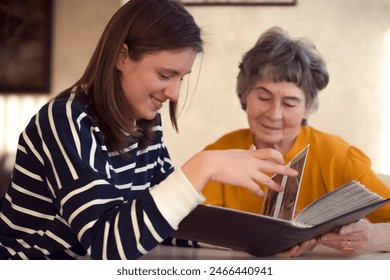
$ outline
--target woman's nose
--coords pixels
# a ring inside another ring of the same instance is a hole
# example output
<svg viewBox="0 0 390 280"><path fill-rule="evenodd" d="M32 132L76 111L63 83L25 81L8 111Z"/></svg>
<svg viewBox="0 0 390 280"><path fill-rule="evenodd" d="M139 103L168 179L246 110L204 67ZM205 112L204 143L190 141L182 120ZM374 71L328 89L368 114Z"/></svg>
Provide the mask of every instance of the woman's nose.
<svg viewBox="0 0 390 280"><path fill-rule="evenodd" d="M281 119L283 115L282 108L280 104L273 103L270 107L268 111L268 116L272 119Z"/></svg>
<svg viewBox="0 0 390 280"><path fill-rule="evenodd" d="M171 101L178 101L179 95L180 90L181 80L177 81L172 81L164 90L164 95Z"/></svg>

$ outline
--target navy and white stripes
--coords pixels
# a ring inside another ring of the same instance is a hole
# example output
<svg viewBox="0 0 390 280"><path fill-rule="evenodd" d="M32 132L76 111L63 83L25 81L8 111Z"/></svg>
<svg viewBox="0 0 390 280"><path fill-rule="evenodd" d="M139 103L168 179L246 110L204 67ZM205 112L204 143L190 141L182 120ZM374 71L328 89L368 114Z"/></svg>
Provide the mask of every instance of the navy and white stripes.
<svg viewBox="0 0 390 280"><path fill-rule="evenodd" d="M173 171L173 167L162 138L162 130L160 122L155 128L155 142L143 150L139 150L137 142L130 143L127 152L130 158L125 158L115 153L108 153L102 134L94 119L88 113L87 98L83 92L71 92L67 95L53 100L43 107L32 119L20 137L12 181L3 202L0 214L0 259L71 259L89 257L95 259L135 259L146 253L171 234L181 220L203 199L193 188L180 169Z"/></svg>

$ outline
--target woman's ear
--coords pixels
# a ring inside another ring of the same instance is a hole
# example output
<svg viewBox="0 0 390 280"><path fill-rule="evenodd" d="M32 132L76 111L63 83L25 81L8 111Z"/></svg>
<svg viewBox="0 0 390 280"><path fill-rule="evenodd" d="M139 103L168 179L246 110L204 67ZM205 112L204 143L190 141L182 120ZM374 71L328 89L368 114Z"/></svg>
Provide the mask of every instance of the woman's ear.
<svg viewBox="0 0 390 280"><path fill-rule="evenodd" d="M305 111L303 119L304 117L304 119L308 119L311 114L313 113L313 109L306 108Z"/></svg>
<svg viewBox="0 0 390 280"><path fill-rule="evenodd" d="M239 98L241 106L241 107L245 112L246 108L246 95L242 94L244 93L239 93Z"/></svg>
<svg viewBox="0 0 390 280"><path fill-rule="evenodd" d="M126 62L128 58L128 46L125 44L124 43L121 47L117 60L116 65L117 70L121 71Z"/></svg>
<svg viewBox="0 0 390 280"><path fill-rule="evenodd" d="M305 109L305 113L301 122L301 125L305 126L308 125L308 119L311 114L314 111L311 109Z"/></svg>

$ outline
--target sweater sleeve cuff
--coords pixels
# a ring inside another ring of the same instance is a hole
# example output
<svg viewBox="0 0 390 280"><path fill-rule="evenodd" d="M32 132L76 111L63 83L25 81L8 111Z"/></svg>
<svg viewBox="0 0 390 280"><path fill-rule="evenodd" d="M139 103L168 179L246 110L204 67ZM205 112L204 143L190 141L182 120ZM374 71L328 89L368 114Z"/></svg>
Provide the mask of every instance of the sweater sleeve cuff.
<svg viewBox="0 0 390 280"><path fill-rule="evenodd" d="M151 188L150 192L155 202L157 207L161 213L168 222L172 228L177 229L179 224L183 218L187 216L198 204L202 203L205 199L192 185L180 168L178 168L159 184Z"/></svg>

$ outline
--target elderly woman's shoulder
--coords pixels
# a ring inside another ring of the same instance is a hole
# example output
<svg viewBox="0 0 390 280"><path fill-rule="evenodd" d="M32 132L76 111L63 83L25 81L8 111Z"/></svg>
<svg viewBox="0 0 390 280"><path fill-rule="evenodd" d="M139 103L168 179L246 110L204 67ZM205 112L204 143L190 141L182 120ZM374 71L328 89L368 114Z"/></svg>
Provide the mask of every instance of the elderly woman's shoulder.
<svg viewBox="0 0 390 280"><path fill-rule="evenodd" d="M314 128L310 126L306 126L304 129L304 133L309 137L310 137L311 141L314 144L322 146L323 149L334 147L342 147L348 149L351 145L344 139L339 135L332 133L327 132Z"/></svg>

